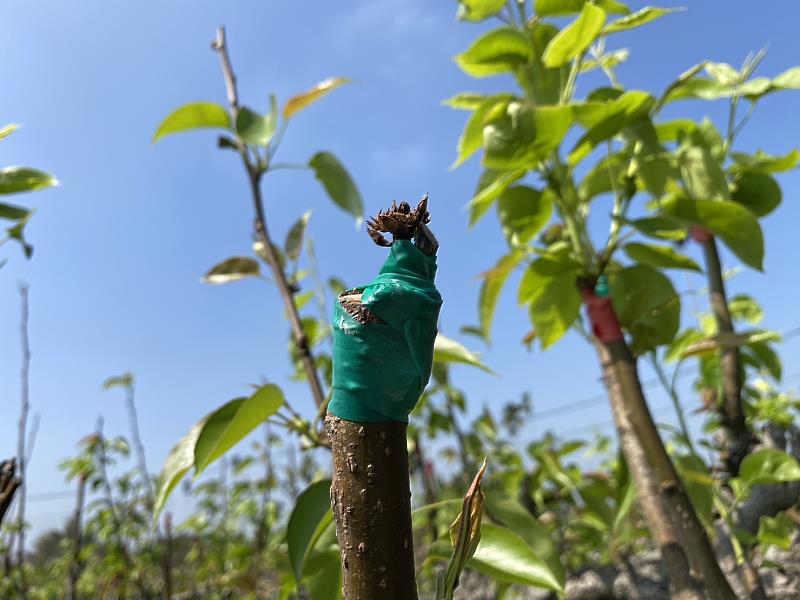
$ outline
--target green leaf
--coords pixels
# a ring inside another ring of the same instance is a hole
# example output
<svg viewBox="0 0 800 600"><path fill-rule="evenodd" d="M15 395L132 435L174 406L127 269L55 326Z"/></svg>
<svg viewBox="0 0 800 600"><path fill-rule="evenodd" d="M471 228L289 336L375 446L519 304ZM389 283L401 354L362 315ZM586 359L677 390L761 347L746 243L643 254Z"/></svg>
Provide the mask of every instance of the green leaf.
<svg viewBox="0 0 800 600"><path fill-rule="evenodd" d="M566 577L558 549L552 539L552 534L518 501L510 497L495 492L487 495L485 509L491 520L517 533L529 545L536 555L546 562L557 581L564 582Z"/></svg>
<svg viewBox="0 0 800 600"><path fill-rule="evenodd" d="M479 356L454 340L450 339L439 333L435 339L434 348L434 362L464 364L473 366L490 373L494 372L480 360Z"/></svg>
<svg viewBox="0 0 800 600"><path fill-rule="evenodd" d="M708 229L723 240L736 256L746 264L758 270L763 270L764 243L761 228L756 219L746 208L734 202L724 201L694 201L683 196L674 196L658 204L665 214L682 220L687 223L699 225Z"/></svg>
<svg viewBox="0 0 800 600"><path fill-rule="evenodd" d="M580 12L588 0L535 0L535 11L538 16L566 16ZM628 14L630 10L627 6L615 0L598 0L594 3L608 13Z"/></svg>
<svg viewBox="0 0 800 600"><path fill-rule="evenodd" d="M728 306L731 314L734 319L743 320L754 325L759 323L763 319L764 313L760 305L751 297L745 294L740 294L729 299Z"/></svg>
<svg viewBox="0 0 800 600"><path fill-rule="evenodd" d="M158 480L157 498L154 507L154 521L156 521L171 493L189 470L195 464L194 452L196 443L207 421L215 413L209 413L194 425L190 431L172 448L165 462Z"/></svg>
<svg viewBox="0 0 800 600"><path fill-rule="evenodd" d="M464 92L442 101L443 105L448 106L455 109L472 111L476 109L488 99L488 97L482 94L474 92Z"/></svg>
<svg viewBox="0 0 800 600"><path fill-rule="evenodd" d="M110 389L114 387L121 387L128 388L134 385L134 376L130 373L126 373L119 376L113 376L106 379L103 383L102 387L106 390Z"/></svg>
<svg viewBox="0 0 800 600"><path fill-rule="evenodd" d="M620 323L632 336L631 348L635 355L639 355L654 349L658 346L668 344L674 339L680 324L680 299L669 278L653 268L642 265L635 265L621 270L610 277L610 285L612 298Z"/></svg>
<svg viewBox="0 0 800 600"><path fill-rule="evenodd" d="M12 220L16 221L26 219L31 215L31 211L25 208L4 203L0 203L0 219Z"/></svg>
<svg viewBox="0 0 800 600"><path fill-rule="evenodd" d="M631 14L611 22L603 31L605 35L627 30L642 26L670 13L677 12L679 9L668 9L648 6Z"/></svg>
<svg viewBox="0 0 800 600"><path fill-rule="evenodd" d="M634 243L630 243L625 246L625 253L634 261L651 267L669 269L681 269L702 272L698 264L692 259L684 255L679 253L669 246L661 246L649 244Z"/></svg>
<svg viewBox="0 0 800 600"><path fill-rule="evenodd" d="M568 106L545 106L535 107L513 100L505 105L496 105L486 119L483 131L484 163L487 167L499 169L532 168L540 161L546 158L558 147L572 124L572 109Z"/></svg>
<svg viewBox="0 0 800 600"><path fill-rule="evenodd" d="M647 236L659 239L675 241L681 241L687 238L685 224L679 220L668 217L660 216L643 218L630 221L622 219L624 223L632 227L641 233Z"/></svg>
<svg viewBox="0 0 800 600"><path fill-rule="evenodd" d="M734 152L731 155L735 163L734 169L743 169L768 173L783 172L795 169L800 162L800 151L795 149L783 156L775 156L767 154L759 150L754 155L749 155L744 153Z"/></svg>
<svg viewBox="0 0 800 600"><path fill-rule="evenodd" d="M350 82L347 78L338 77L324 80L312 88L300 94L291 97L284 106L283 115L284 119L288 119L298 112L304 109L321 98L340 86Z"/></svg>
<svg viewBox="0 0 800 600"><path fill-rule="evenodd" d="M320 526L332 521L330 494L331 480L325 479L310 484L303 490L297 498L287 525L286 533L287 549L289 559L296 581L301 581L306 558L313 548Z"/></svg>
<svg viewBox="0 0 800 600"><path fill-rule="evenodd" d="M782 191L776 180L768 173L758 171L742 170L737 172L733 179L734 188L731 194L731 199L741 204L758 217L763 217L769 214L779 206L782 200Z"/></svg>
<svg viewBox="0 0 800 600"><path fill-rule="evenodd" d="M779 483L800 480L800 464L795 458L783 451L773 448L766 448L755 452L747 456L741 463L739 477L745 485L750 486L761 484Z"/></svg>
<svg viewBox="0 0 800 600"><path fill-rule="evenodd" d="M0 169L0 195L33 191L58 185L58 181L52 176L42 171L26 167L11 166Z"/></svg>
<svg viewBox="0 0 800 600"><path fill-rule="evenodd" d="M266 147L274 135L277 123L276 122L275 113L269 113L263 116L247 107L241 107L238 112L236 124L236 129L241 140L248 144ZM275 100L273 95L273 110L275 110Z"/></svg>
<svg viewBox="0 0 800 600"><path fill-rule="evenodd" d="M529 40L522 32L510 27L502 27L484 34L475 41L467 51L455 57L456 63L468 74L474 77L483 77L511 71L526 64L532 57L532 48Z"/></svg>
<svg viewBox="0 0 800 600"><path fill-rule="evenodd" d="M499 581L543 588L561 592L564 584L541 557L518 535L506 528L489 523L483 523L481 534L481 541L472 559L466 563L468 567ZM445 544L434 544L429 555L439 558L449 559L449 550Z"/></svg>
<svg viewBox="0 0 800 600"><path fill-rule="evenodd" d="M33 251L33 246L26 242L24 233L25 228L29 220L33 213L30 211L27 216L17 221L15 225L6 229L9 238L18 242L22 248L26 258L31 258Z"/></svg>
<svg viewBox="0 0 800 600"><path fill-rule="evenodd" d="M741 78L741 74L734 68L730 65L726 63L710 62L706 62L704 66L705 71L715 80L724 85L733 85L738 83Z"/></svg>
<svg viewBox="0 0 800 600"><path fill-rule="evenodd" d="M316 177L321 183L332 200L341 208L355 217L356 221L360 222L363 217L363 202L359 191L349 174L335 156L327 152L319 152L313 156L309 163L310 167L314 169Z"/></svg>
<svg viewBox="0 0 800 600"><path fill-rule="evenodd" d="M459 0L459 6L457 16L458 19L464 21L478 22L494 15L502 10L505 5L505 0Z"/></svg>
<svg viewBox="0 0 800 600"><path fill-rule="evenodd" d="M531 319L543 349L547 348L559 340L579 316L581 301L576 285L576 279L580 272L580 265L566 257L547 255L539 258L530 265L523 276L519 290L519 300L521 304L529 305Z"/></svg>
<svg viewBox="0 0 800 600"><path fill-rule="evenodd" d="M622 176L626 174L630 158L626 153L614 153L610 158L606 156L600 159L584 177L579 186L578 193L582 202L588 202L597 196L611 192L622 187Z"/></svg>
<svg viewBox="0 0 800 600"><path fill-rule="evenodd" d="M769 546L775 546L783 550L787 551L791 549L794 535L797 529L797 525L787 516L785 512L781 512L774 518L767 515L761 515L757 536L759 544L765 548Z"/></svg>
<svg viewBox="0 0 800 600"><path fill-rule="evenodd" d="M19 124L9 124L0 128L0 139L7 137L13 133L19 128Z"/></svg>
<svg viewBox="0 0 800 600"><path fill-rule="evenodd" d="M501 258L493 268L482 275L483 279L479 294L479 313L480 331L486 340L490 339L491 328L498 299L503 286L511 273L521 261L525 255L521 252L513 252Z"/></svg>
<svg viewBox="0 0 800 600"><path fill-rule="evenodd" d="M231 129L230 117L227 111L219 104L208 102L195 102L183 106L177 109L162 121L153 137L153 143L167 135L202 128L214 128Z"/></svg>
<svg viewBox="0 0 800 600"><path fill-rule="evenodd" d="M456 168L462 164L476 151L481 147L483 139L483 131L485 118L497 103L509 101L512 97L509 95L500 95L487 98L473 111L466 123L458 142L458 156L456 160L450 168L452 169Z"/></svg>
<svg viewBox="0 0 800 600"><path fill-rule="evenodd" d="M258 262L254 258L243 256L234 256L216 265L206 273L202 279L203 283L214 284L224 284L240 280L249 277L257 277L261 274Z"/></svg>
<svg viewBox="0 0 800 600"><path fill-rule="evenodd" d="M650 94L640 91L628 91L612 101L602 105L602 110L595 113L591 121L584 122L594 122L586 132L578 141L568 157L570 164L576 164L584 158L599 144L613 138L625 128L630 126L647 115L655 104L655 100Z"/></svg>
<svg viewBox="0 0 800 600"><path fill-rule="evenodd" d="M616 67L625 62L629 57L630 51L624 48L618 50L606 53L598 58L592 58L584 60L581 64L580 72L585 73L600 68L606 71L612 70Z"/></svg>
<svg viewBox="0 0 800 600"><path fill-rule="evenodd" d="M678 150L678 159L681 176L691 197L697 200L727 200L729 196L727 180L721 166L712 154L712 148L708 140L700 130L694 130L688 134Z"/></svg>
<svg viewBox="0 0 800 600"><path fill-rule="evenodd" d="M524 245L548 223L553 213L553 194L548 188L543 192L527 186L515 186L507 189L499 197L497 207L499 220L505 236L508 242L512 247Z"/></svg>
<svg viewBox="0 0 800 600"><path fill-rule="evenodd" d="M780 358L773 348L765 342L750 342L745 346L761 369L765 369L773 379L780 381L782 377L782 364Z"/></svg>
<svg viewBox="0 0 800 600"><path fill-rule="evenodd" d="M497 199L511 184L520 179L526 174L524 169L507 170L491 169L487 169L481 174L474 196L468 205L470 213L470 226L474 226L488 210Z"/></svg>
<svg viewBox="0 0 800 600"><path fill-rule="evenodd" d="M547 68L542 61L542 57L548 45L559 33L559 29L548 23L539 22L530 26L528 32L533 49L533 57L525 69L518 70L515 74L518 83L525 92L526 97L530 98L535 105L554 105L559 103L562 82L568 77L569 69L568 65L557 68Z"/></svg>
<svg viewBox="0 0 800 600"><path fill-rule="evenodd" d="M284 246L285 253L288 259L295 262L299 257L301 252L306 228L313 212L309 210L304 213L292 226L287 234Z"/></svg>
<svg viewBox="0 0 800 600"><path fill-rule="evenodd" d="M262 424L284 404L284 396L279 387L272 383L259 387L249 398L241 398L230 401L212 414L205 423L195 445L194 452L195 478L199 476L209 465L238 443L258 426Z"/></svg>
<svg viewBox="0 0 800 600"><path fill-rule="evenodd" d="M559 33L549 44L543 56L544 65L551 68L561 66L584 53L600 34L606 19L606 12L597 6L588 3L583 6L580 14L575 21L563 29Z"/></svg>
<svg viewBox="0 0 800 600"><path fill-rule="evenodd" d="M327 550L315 552L306 560L306 571L303 578L303 585L307 590L311 600L341 600L342 596L341 571L341 556L337 548L332 548Z"/></svg>
<svg viewBox="0 0 800 600"><path fill-rule="evenodd" d="M678 455L673 457L674 462L692 504L701 522L707 527L713 527L714 481L705 463L696 455Z"/></svg>

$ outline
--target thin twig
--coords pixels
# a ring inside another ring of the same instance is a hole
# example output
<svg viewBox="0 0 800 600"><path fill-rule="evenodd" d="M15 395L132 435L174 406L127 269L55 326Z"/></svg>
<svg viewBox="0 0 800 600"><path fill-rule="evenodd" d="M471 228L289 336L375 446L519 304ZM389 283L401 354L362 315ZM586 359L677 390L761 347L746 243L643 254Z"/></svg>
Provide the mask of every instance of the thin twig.
<svg viewBox="0 0 800 600"><path fill-rule="evenodd" d="M263 172L259 166L253 163L247 151L247 146L239 140L238 149L248 175L255 214L255 228L265 256L271 269L290 321L294 342L300 354L302 362L316 406L320 407L325 401L325 395L299 314L295 299L293 288L289 284L283 269L273 248L266 221L260 182ZM224 27L217 29L217 36L212 46L219 55L227 90L231 113L235 121L239 104L236 80L228 52Z"/></svg>
<svg viewBox="0 0 800 600"><path fill-rule="evenodd" d="M18 494L17 524L18 528L18 538L16 550L17 556L17 564L20 569L22 597L26 597L26 588L24 578L25 542L25 501L27 489L26 476L27 459L26 452L27 448L26 443L27 419L30 408L29 399L29 377L31 356L28 325L29 321L29 287L22 282L19 286L22 310L20 331L22 348L21 387L21 408L18 426L18 462L19 476L22 481Z"/></svg>

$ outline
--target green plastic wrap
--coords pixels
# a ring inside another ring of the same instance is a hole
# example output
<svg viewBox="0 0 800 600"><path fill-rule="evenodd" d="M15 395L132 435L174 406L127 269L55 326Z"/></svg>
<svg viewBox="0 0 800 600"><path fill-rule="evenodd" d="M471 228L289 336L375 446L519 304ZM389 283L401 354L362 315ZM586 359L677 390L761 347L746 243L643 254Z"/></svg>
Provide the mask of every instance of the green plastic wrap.
<svg viewBox="0 0 800 600"><path fill-rule="evenodd" d="M434 284L437 258L424 254L409 240L395 240L388 257L376 278L362 288L362 305L384 323L360 323L337 302L333 317L333 393L328 409L333 415L349 421L373 423L386 422L407 422L431 375L434 342L437 334L437 321L442 299Z"/></svg>

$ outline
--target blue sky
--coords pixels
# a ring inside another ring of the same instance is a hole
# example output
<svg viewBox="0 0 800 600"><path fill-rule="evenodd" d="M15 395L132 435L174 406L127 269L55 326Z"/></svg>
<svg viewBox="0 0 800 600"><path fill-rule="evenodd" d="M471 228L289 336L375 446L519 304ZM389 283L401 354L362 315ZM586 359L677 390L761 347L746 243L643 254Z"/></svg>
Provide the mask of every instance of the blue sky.
<svg viewBox="0 0 800 600"><path fill-rule="evenodd" d="M394 199L416 200L427 191L441 248L438 284L445 299L442 332L457 338L460 325L476 323L477 276L504 251L504 242L493 217L468 231L465 211L480 169L475 158L456 172L447 172L466 114L441 106L440 101L460 91L507 89L506 79L470 80L451 61L486 26L456 22L454 1L377 0L328 3L185 0L127 3L20 0L4 2L4 52L0 64L2 121L23 123L23 128L0 145L0 164L24 164L49 170L63 185L19 200L38 209L27 233L37 252L28 262L12 247L10 263L0 271L0 383L2 456L14 454L19 386L19 280L31 285L32 407L42 418L29 480L31 494L68 489L56 467L103 413L108 434L128 434L122 393L101 391L104 378L128 370L137 375L139 412L152 471L158 469L172 444L201 416L264 378L284 384L290 371L285 351L288 331L275 290L254 280L223 287L204 286L198 279L213 263L249 251L252 216L241 166L233 154L216 151L213 133L199 132L150 143L155 127L174 107L192 100L226 101L219 66L209 47L216 25L226 24L243 101L264 111L271 91L282 100L329 76L344 75L355 81L294 118L281 150L281 160L304 162L320 149L334 151L355 177L370 214ZM678 74L704 58L740 64L749 51L770 47L760 73L773 76L796 63L800 48L796 32L800 6L793 2L725 3L703 0L687 3L690 9L614 40L612 47L630 47L633 55L618 72L624 85L658 92ZM475 406L496 406L528 389L540 411L602 392L593 354L583 341L571 334L546 353L526 351L519 341L529 328L525 312L516 306L513 281L500 303L492 345L483 356L501 377L459 367L456 376ZM309 172L281 172L268 176L264 187L270 226L277 240L304 210L315 209L310 226L322 274L356 285L370 278L385 256L326 197ZM765 305L767 326L783 331L796 327L798 190L800 174L783 174L784 205L763 223L767 240L766 276L746 271L730 282L733 292L748 290ZM739 148L784 153L798 144L797 95L787 93L766 99L741 137ZM605 423L610 416L603 401L558 420L534 418L529 435L551 428L564 431ZM57 523L70 511L72 499L33 503L28 511L37 529ZM723 105L683 103L668 116L710 116L721 123ZM312 404L304 386L286 384L287 398L306 413ZM787 374L797 374L800 343L790 341L782 348ZM681 287L701 288L701 279L674 278ZM651 404L661 408L667 399L654 392ZM478 349L475 339L458 338ZM727 268L737 263L726 253Z"/></svg>

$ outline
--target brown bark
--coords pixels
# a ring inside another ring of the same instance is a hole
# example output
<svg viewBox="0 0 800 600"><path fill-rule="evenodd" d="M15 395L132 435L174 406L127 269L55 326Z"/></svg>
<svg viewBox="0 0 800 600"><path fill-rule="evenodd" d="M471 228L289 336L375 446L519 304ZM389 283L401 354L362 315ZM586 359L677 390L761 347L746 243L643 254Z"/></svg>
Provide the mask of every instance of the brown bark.
<svg viewBox="0 0 800 600"><path fill-rule="evenodd" d="M680 544L676 526L671 520L663 498L660 494L656 477L652 470L642 445L639 441L628 417L621 386L615 372L615 367L602 343L597 341L595 345L602 361L604 379L608 390L621 448L637 488L638 502L654 540L660 551L662 563L671 584L670 597L674 600L704 600L704 595L699 584L692 576L687 556Z"/></svg>
<svg viewBox="0 0 800 600"><path fill-rule="evenodd" d="M711 600L736 600L736 597L720 567L706 532L698 518L664 445L646 402L638 375L636 362L624 339L599 343L597 347L607 380L614 410L619 411L630 425L636 439L641 446L646 461L667 511L677 528L681 545L688 556L694 571L702 580L706 593Z"/></svg>
<svg viewBox="0 0 800 600"><path fill-rule="evenodd" d="M720 407L722 442L721 458L730 476L736 476L741 463L747 454L752 440L752 436L746 424L741 395L742 387L742 373L740 352L738 347L722 347L720 361L723 395ZM715 238L709 233L702 241L709 291L709 301L716 322L718 333L731 335L735 333L727 299L720 258Z"/></svg>
<svg viewBox="0 0 800 600"><path fill-rule="evenodd" d="M408 453L405 423L356 423L343 420L329 413L325 420L327 434L331 445L334 466L331 490L331 500L341 554L343 590L343 600L417 600L412 532Z"/></svg>

